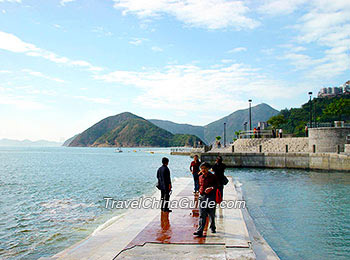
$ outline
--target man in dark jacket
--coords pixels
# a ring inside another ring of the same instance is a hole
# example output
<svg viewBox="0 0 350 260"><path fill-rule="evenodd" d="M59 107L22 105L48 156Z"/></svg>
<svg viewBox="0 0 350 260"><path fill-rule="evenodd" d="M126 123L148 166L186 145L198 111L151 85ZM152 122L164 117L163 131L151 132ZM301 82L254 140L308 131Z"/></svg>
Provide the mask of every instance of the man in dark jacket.
<svg viewBox="0 0 350 260"><path fill-rule="evenodd" d="M218 156L216 160L215 164L212 168L212 169L218 180L218 188L220 192L222 199L223 197L223 193L224 181L225 175L224 177L224 172L226 168L226 165L221 161L223 160L221 156Z"/></svg>
<svg viewBox="0 0 350 260"><path fill-rule="evenodd" d="M209 163L203 162L200 167L202 173L199 178L199 191L200 195L199 200L199 212L200 216L199 221L199 225L197 231L193 235L200 237L204 236L203 235L204 228L206 224L208 214L211 222L210 227L212 233L216 233L215 218L216 200L216 192L218 184L217 177L209 171L210 167Z"/></svg>
<svg viewBox="0 0 350 260"><path fill-rule="evenodd" d="M161 202L162 202L161 206L161 210L165 212L173 212L169 209L169 205L170 193L172 188L170 175L170 171L168 167L169 159L165 157L163 158L162 159L162 163L163 165L158 169L157 174L158 183L158 187L161 191Z"/></svg>
<svg viewBox="0 0 350 260"><path fill-rule="evenodd" d="M190 170L192 173L194 180L194 194L197 194L199 191L199 177L198 173L200 172L200 166L201 162L199 160L198 155L194 155L194 159L191 163L190 166Z"/></svg>

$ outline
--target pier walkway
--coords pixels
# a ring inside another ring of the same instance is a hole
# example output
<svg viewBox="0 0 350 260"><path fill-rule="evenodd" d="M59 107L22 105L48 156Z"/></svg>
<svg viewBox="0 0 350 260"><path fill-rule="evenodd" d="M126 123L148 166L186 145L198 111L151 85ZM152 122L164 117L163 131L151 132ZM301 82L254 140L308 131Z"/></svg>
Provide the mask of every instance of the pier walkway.
<svg viewBox="0 0 350 260"><path fill-rule="evenodd" d="M49 259L133 259L252 259L279 259L261 236L256 233L255 227L247 227L243 210L233 208L217 209L216 214L217 233L213 234L209 229L204 231L205 236L200 238L193 236L198 224L199 213L197 208L178 208L169 213L161 212L160 209L130 209L123 214L115 218L84 240L57 254ZM182 198L195 199L192 193L193 187L193 180L189 178L179 178L174 181L171 200L178 200ZM231 179L224 191L224 199L234 201L240 199ZM158 199L160 195L157 191L152 195Z"/></svg>

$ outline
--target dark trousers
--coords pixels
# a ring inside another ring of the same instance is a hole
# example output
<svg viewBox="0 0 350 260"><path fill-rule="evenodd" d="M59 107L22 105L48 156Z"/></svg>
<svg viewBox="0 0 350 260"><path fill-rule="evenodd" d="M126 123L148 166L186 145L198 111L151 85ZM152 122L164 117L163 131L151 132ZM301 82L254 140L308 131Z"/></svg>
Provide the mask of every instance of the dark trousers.
<svg viewBox="0 0 350 260"><path fill-rule="evenodd" d="M215 201L215 197L214 199L209 197L210 196L200 196L199 201L199 212L200 216L199 217L199 221L198 232L203 232L204 229L206 224L207 217L209 216L210 224L210 229L215 230L216 230L215 219L215 215L216 207L215 202L214 204L215 206L211 207L208 205L209 201ZM203 203L203 201L207 201L207 203L205 207L205 203Z"/></svg>
<svg viewBox="0 0 350 260"><path fill-rule="evenodd" d="M224 189L223 185L219 185L221 186L218 186L218 190L219 190L222 198L223 200L223 189Z"/></svg>
<svg viewBox="0 0 350 260"><path fill-rule="evenodd" d="M199 191L199 177L198 173L193 173L194 185L194 191L197 192Z"/></svg>
<svg viewBox="0 0 350 260"><path fill-rule="evenodd" d="M162 211L166 211L169 210L169 203L170 195L168 190L161 190L161 209Z"/></svg>

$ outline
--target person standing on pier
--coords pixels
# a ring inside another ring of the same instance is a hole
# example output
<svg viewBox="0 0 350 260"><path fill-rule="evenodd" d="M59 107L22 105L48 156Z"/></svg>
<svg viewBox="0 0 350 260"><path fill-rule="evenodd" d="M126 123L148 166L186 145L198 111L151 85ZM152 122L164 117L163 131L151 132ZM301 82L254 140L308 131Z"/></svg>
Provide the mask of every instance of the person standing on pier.
<svg viewBox="0 0 350 260"><path fill-rule="evenodd" d="M253 138L257 138L257 130L254 126L253 133Z"/></svg>
<svg viewBox="0 0 350 260"><path fill-rule="evenodd" d="M163 158L162 159L162 163L163 165L158 169L157 174L158 183L157 187L161 190L161 210L164 212L171 212L173 211L169 209L169 205L170 193L172 189L170 173L170 171L168 167L169 159L165 157Z"/></svg>
<svg viewBox="0 0 350 260"><path fill-rule="evenodd" d="M190 170L192 173L194 181L194 194L198 193L199 191L199 177L198 173L200 172L200 166L201 162L199 160L198 155L195 155L193 160L190 165Z"/></svg>
<svg viewBox="0 0 350 260"><path fill-rule="evenodd" d="M199 194L200 192L199 201L199 225L197 231L192 234L202 238L207 219L207 216L209 216L210 222L210 228L212 233L216 233L215 216L216 202L216 198L217 182L218 184L217 178L213 173L209 172L210 164L204 162L200 165L201 173L199 180Z"/></svg>
<svg viewBox="0 0 350 260"><path fill-rule="evenodd" d="M274 128L272 128L272 138L276 138L276 129Z"/></svg>
<svg viewBox="0 0 350 260"><path fill-rule="evenodd" d="M306 124L305 129L305 137L308 137L308 126Z"/></svg>
<svg viewBox="0 0 350 260"><path fill-rule="evenodd" d="M261 129L259 125L257 128L257 138L261 138Z"/></svg>
<svg viewBox="0 0 350 260"><path fill-rule="evenodd" d="M223 160L221 156L217 156L215 164L212 168L212 169L214 173L217 178L218 182L218 188L220 192L221 198L222 200L223 198L223 189L224 185L226 185L228 180L226 176L224 174L225 168L226 170L226 165L222 162Z"/></svg>
<svg viewBox="0 0 350 260"><path fill-rule="evenodd" d="M279 129L279 138L282 138L283 134L283 130L281 129Z"/></svg>

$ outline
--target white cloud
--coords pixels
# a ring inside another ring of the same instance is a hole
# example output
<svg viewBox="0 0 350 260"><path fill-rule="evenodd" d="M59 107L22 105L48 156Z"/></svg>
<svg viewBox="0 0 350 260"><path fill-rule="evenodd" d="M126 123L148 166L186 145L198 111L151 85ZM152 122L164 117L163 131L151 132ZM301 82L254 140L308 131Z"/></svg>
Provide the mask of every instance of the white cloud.
<svg viewBox="0 0 350 260"><path fill-rule="evenodd" d="M272 48L268 48L264 49L261 49L261 52L266 55L272 55L273 54L275 50Z"/></svg>
<svg viewBox="0 0 350 260"><path fill-rule="evenodd" d="M68 3L76 1L77 0L61 0L60 3L61 6L65 6L66 3Z"/></svg>
<svg viewBox="0 0 350 260"><path fill-rule="evenodd" d="M344 1L338 0L334 1L318 0L314 0L312 3L312 8L304 15L302 17L296 27L300 33L297 40L301 43L315 43L325 48L324 54L322 58L315 58L321 63L316 63L316 66L311 69L310 75L314 77L330 78L345 72L348 68L348 62L349 58L347 52L350 46L350 1Z"/></svg>
<svg viewBox="0 0 350 260"><path fill-rule="evenodd" d="M65 81L61 79L49 76L46 75L41 72L33 71L29 69L23 69L22 71L29 74L29 75L37 77L44 78L49 80L54 81L61 83L64 83Z"/></svg>
<svg viewBox="0 0 350 260"><path fill-rule="evenodd" d="M287 53L283 56L281 57L284 59L290 60L291 64L295 66L298 69L305 69L310 67L311 66L318 64L322 62L322 60L318 60L314 59L308 55L304 54L289 52L291 53Z"/></svg>
<svg viewBox="0 0 350 260"><path fill-rule="evenodd" d="M103 70L102 68L94 66L88 62L84 61L76 60L71 60L68 58L59 56L53 52L42 49L35 46L34 44L26 43L16 36L12 34L0 31L0 48L7 51L19 53L23 53L29 56L37 57L41 57L56 63L69 65L70 66L75 66L83 68L94 72Z"/></svg>
<svg viewBox="0 0 350 260"><path fill-rule="evenodd" d="M224 63L231 63L235 60L229 59L222 59L221 62Z"/></svg>
<svg viewBox="0 0 350 260"><path fill-rule="evenodd" d="M303 46L296 46L292 44L284 44L279 46L286 49L288 49L289 52L302 52L308 50Z"/></svg>
<svg viewBox="0 0 350 260"><path fill-rule="evenodd" d="M162 52L163 50L163 49L157 46L153 46L151 49L152 51L157 52Z"/></svg>
<svg viewBox="0 0 350 260"><path fill-rule="evenodd" d="M298 93L293 87L287 86L280 82L270 79L265 76L258 73L258 70L241 64L232 64L215 68L203 68L193 65L173 65L167 66L162 69L146 69L140 72L134 71L117 71L103 75L95 75L95 78L111 83L117 83L125 86L138 88L141 94L133 102L148 108L163 109L168 109L174 111L200 111L203 113L215 111L231 111L242 107L246 102L246 95L268 100L276 98L289 98Z"/></svg>
<svg viewBox="0 0 350 260"><path fill-rule="evenodd" d="M265 0L258 10L271 15L284 15L299 11L302 15L291 28L295 29L298 35L292 40L294 44L288 44L280 46L288 49L281 58L287 59L298 69L303 69L308 77L323 79L330 79L345 72L348 68L348 62L349 58L347 55L350 45L350 1L346 0L336 0L332 1L326 0L309 0L311 1L299 0L282 1L276 0ZM299 53L307 50L304 45L310 45L319 46L319 52L309 52L306 54ZM298 46L293 45L297 42Z"/></svg>
<svg viewBox="0 0 350 260"><path fill-rule="evenodd" d="M0 0L0 3L3 2L18 3L21 3L23 1L19 0Z"/></svg>
<svg viewBox="0 0 350 260"><path fill-rule="evenodd" d="M134 38L128 42L131 44L137 46L141 45L143 42L148 41L148 39L142 38Z"/></svg>
<svg viewBox="0 0 350 260"><path fill-rule="evenodd" d="M137 15L140 19L148 19L165 15L173 16L180 21L191 26L212 29L228 28L229 27L234 28L238 30L243 28L252 29L256 27L260 24L258 21L248 17L249 9L245 4L244 1L234 0L229 1L225 0L154 0L150 1L138 0L114 0L114 7L123 10L123 14L125 15L129 13Z"/></svg>
<svg viewBox="0 0 350 260"><path fill-rule="evenodd" d="M227 52L230 53L235 53L240 52L247 51L247 48L243 47L238 47L233 49L232 49Z"/></svg>
<svg viewBox="0 0 350 260"><path fill-rule="evenodd" d="M15 96L10 94L6 94L2 93L0 97L0 105L9 105L14 106L18 109L25 110L40 110L45 109L48 107L43 104L42 103L35 100L31 97L25 96Z"/></svg>
<svg viewBox="0 0 350 260"><path fill-rule="evenodd" d="M271 15L283 15L292 13L297 10L300 6L311 1L307 0L264 0L263 2L262 0L262 5L257 9L262 13L263 13Z"/></svg>
<svg viewBox="0 0 350 260"><path fill-rule="evenodd" d="M113 36L113 33L107 30L104 27L100 26L96 26L98 27L94 27L92 30L92 32L96 33L97 34L101 37L102 36L109 36L107 37Z"/></svg>
<svg viewBox="0 0 350 260"><path fill-rule="evenodd" d="M110 104L111 102L111 100L106 98L93 98L85 96L74 96L73 98L79 99L84 101L100 104Z"/></svg>

